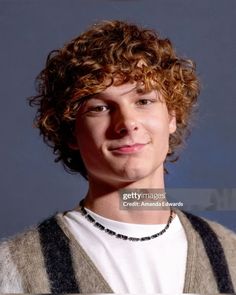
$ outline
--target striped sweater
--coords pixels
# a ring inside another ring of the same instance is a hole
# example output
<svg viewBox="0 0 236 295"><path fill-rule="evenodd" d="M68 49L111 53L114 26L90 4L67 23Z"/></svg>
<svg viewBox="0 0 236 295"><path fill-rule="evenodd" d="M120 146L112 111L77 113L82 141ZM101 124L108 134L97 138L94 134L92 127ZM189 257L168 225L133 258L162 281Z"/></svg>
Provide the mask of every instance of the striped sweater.
<svg viewBox="0 0 236 295"><path fill-rule="evenodd" d="M2 242L0 245L0 293L113 293L113 291L96 267L85 251L75 239L68 229L63 217L63 213L58 213L40 224L12 238ZM188 243L188 247L184 288L183 293L235 293L236 289L236 234L217 223L198 217L186 212L175 210L185 230Z"/></svg>

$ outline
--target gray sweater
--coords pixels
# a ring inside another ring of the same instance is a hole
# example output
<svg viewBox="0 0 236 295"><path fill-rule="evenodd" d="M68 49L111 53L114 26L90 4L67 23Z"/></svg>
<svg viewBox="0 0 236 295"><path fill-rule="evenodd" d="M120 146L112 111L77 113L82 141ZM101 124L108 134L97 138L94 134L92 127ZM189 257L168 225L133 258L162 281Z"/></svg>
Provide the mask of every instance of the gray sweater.
<svg viewBox="0 0 236 295"><path fill-rule="evenodd" d="M63 213L59 213L54 216L44 221L40 224L14 237L4 241L0 245L0 293L113 293L112 287L110 287L87 254L86 252L75 239L68 229L63 217ZM186 212L176 210L186 234L188 245L185 279L183 293L235 293L236 287L236 234L217 223L203 219Z"/></svg>

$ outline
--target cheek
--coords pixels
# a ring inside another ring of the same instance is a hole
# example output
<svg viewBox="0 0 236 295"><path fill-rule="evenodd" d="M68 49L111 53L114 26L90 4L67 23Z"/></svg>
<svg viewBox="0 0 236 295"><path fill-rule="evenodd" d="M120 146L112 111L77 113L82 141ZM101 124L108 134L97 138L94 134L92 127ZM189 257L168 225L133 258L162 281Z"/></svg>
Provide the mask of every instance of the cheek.
<svg viewBox="0 0 236 295"><path fill-rule="evenodd" d="M169 136L169 130L168 121L167 119L162 117L161 119L160 117L153 115L155 116L151 116L147 119L146 120L144 124L145 124L147 130L153 135L161 137L165 137L168 138Z"/></svg>
<svg viewBox="0 0 236 295"><path fill-rule="evenodd" d="M86 150L93 150L94 153L102 144L104 140L104 134L103 130L104 130L103 126L100 125L102 124L94 124L93 120L92 122L88 120L82 120L77 122L76 129L76 137L78 146L81 151Z"/></svg>

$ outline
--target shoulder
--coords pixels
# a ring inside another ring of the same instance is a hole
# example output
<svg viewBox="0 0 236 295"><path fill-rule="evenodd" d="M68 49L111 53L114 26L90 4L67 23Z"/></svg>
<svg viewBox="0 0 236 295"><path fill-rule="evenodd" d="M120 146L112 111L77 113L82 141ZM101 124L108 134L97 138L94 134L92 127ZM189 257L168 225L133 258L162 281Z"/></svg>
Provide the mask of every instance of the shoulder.
<svg viewBox="0 0 236 295"><path fill-rule="evenodd" d="M192 238L197 235L199 238L209 245L213 245L220 244L225 249L228 254L233 254L236 258L236 255L234 254L236 246L236 232L235 232L216 222L193 214L189 212L179 210L175 210L185 230L186 235L188 236L188 240L191 242Z"/></svg>
<svg viewBox="0 0 236 295"><path fill-rule="evenodd" d="M18 293L23 293L24 291L22 283L21 271L19 268L18 262L19 262L18 258L22 256L22 253L28 251L25 249L30 249L33 247L29 247L29 245L35 237L37 230L32 228L27 230L23 233L19 234L7 239L4 239L0 244L0 293L12 293L10 292Z"/></svg>
<svg viewBox="0 0 236 295"><path fill-rule="evenodd" d="M204 222L206 222L216 235L218 238L218 239L222 241L231 239L234 242L236 242L236 232L235 232L231 230L219 223L215 221L210 220L206 218L201 217L197 216Z"/></svg>
<svg viewBox="0 0 236 295"><path fill-rule="evenodd" d="M1 241L0 246L0 293L27 293L27 288L25 283L27 274L31 272L34 273L36 268L42 268L44 263L44 259L42 253L42 248L40 234L40 226L48 223L53 220L55 216L53 216L36 225L29 227L22 232Z"/></svg>
<svg viewBox="0 0 236 295"><path fill-rule="evenodd" d="M236 256L235 252L236 246L236 233L222 225L217 222L213 221L207 219L193 214L188 212L178 210L178 215L185 230L189 242L192 243L194 238L198 243L198 248L201 249L200 244L203 243L204 247L207 252L216 254L216 253L220 254L225 255L228 262L235 267L235 277L236 275Z"/></svg>
<svg viewBox="0 0 236 295"><path fill-rule="evenodd" d="M194 229L203 233L207 233L207 231L212 231L216 234L219 239L225 239L231 238L236 241L236 232L232 230L231 230L226 227L215 221L210 220L206 218L196 215L186 211L184 211L177 209L175 211L179 218L180 218L181 222L185 229ZM191 225L189 228L189 224Z"/></svg>
<svg viewBox="0 0 236 295"><path fill-rule="evenodd" d="M233 250L231 251L235 251L236 245L236 232L233 231L222 225L217 222L208 220L209 219L201 218L206 222L207 222L210 227L214 232L216 235L218 239L222 244L223 246L227 246L227 248Z"/></svg>
<svg viewBox="0 0 236 295"><path fill-rule="evenodd" d="M3 239L0 243L0 253L1 257L9 255L13 258L17 256L22 254L22 252L27 252L29 257L34 254L38 251L38 245L42 242L41 239L42 231L46 235L51 236L57 229L58 231L57 227L60 228L57 222L57 216L60 213L57 213L45 219L44 219L36 224L27 228L23 231L8 238Z"/></svg>
<svg viewBox="0 0 236 295"><path fill-rule="evenodd" d="M203 257L204 252L214 265L215 269L226 269L227 274L227 265L228 265L232 278L236 281L236 256L235 252L236 246L236 233L222 225L217 222L206 219L185 211L178 210L176 212L180 219L185 231L186 235L190 247L190 249L192 245L196 251L198 257Z"/></svg>

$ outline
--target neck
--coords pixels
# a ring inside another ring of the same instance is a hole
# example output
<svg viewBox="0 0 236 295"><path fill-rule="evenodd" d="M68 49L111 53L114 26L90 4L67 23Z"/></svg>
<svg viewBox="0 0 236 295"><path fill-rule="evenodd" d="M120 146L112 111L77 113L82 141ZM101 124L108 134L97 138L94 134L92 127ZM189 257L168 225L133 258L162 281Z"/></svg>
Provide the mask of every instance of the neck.
<svg viewBox="0 0 236 295"><path fill-rule="evenodd" d="M84 206L94 212L106 218L118 221L130 223L145 224L162 224L166 223L168 219L170 214L169 210L152 210L148 209L144 210L120 210L120 189L160 189L164 190L164 181L163 168L161 172L158 171L152 175L146 178L141 179L137 181L124 184L121 183L114 185L114 183L108 183L98 179L99 178L91 177L89 179L89 189L84 201Z"/></svg>

